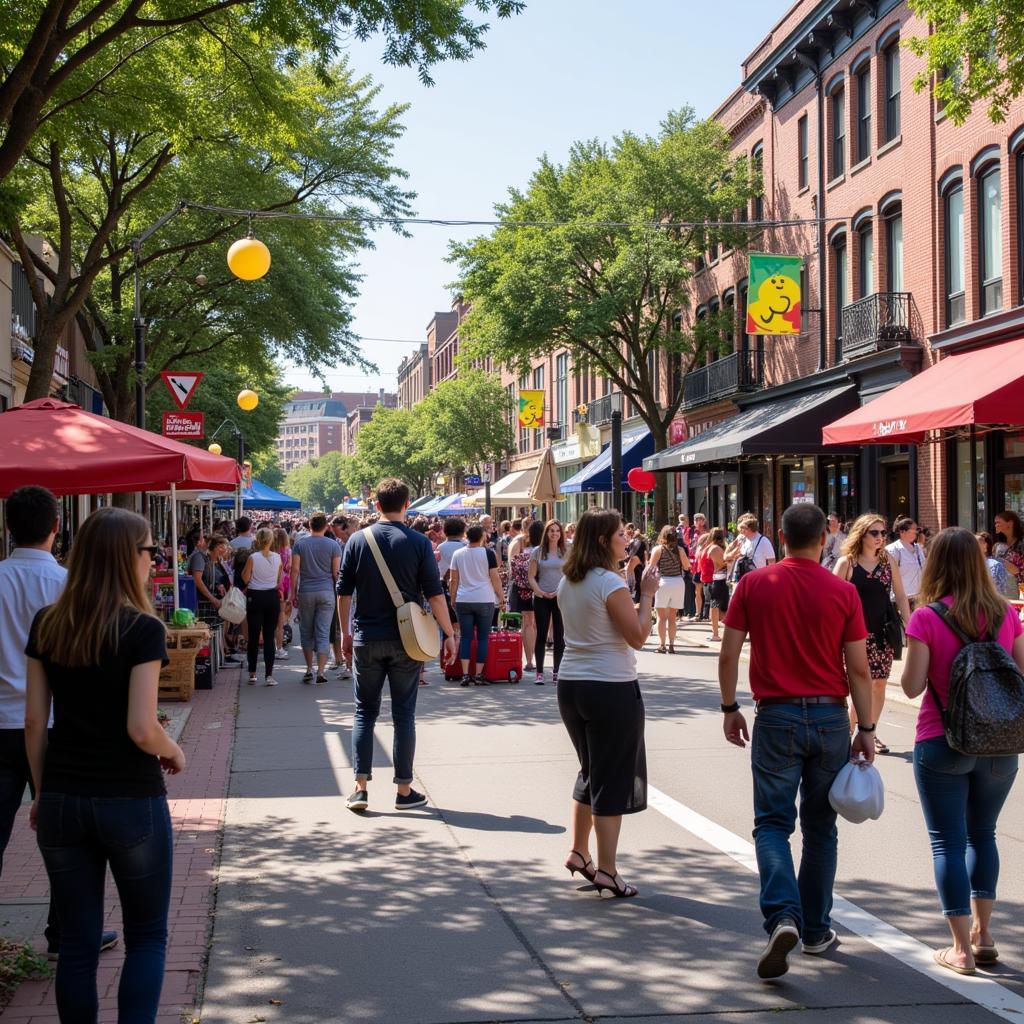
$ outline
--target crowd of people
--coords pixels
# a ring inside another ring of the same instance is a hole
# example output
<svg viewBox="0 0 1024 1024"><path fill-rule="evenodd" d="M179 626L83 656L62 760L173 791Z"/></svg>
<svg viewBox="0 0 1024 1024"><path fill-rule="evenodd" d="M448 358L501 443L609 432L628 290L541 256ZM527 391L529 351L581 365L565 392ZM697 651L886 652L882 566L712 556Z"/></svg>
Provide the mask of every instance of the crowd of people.
<svg viewBox="0 0 1024 1024"><path fill-rule="evenodd" d="M61 1021L96 1021L98 956L120 938L102 929L104 874L109 864L121 897L126 955L119 988L120 1020L155 1020L166 951L173 836L162 774L186 770L185 756L157 719L158 677L167 660L165 625L153 613L151 580L156 567L182 555L196 587L200 616L213 621L232 587L244 593L246 617L233 642L246 653L249 684L257 683L260 652L267 686L297 617L307 685L324 684L330 665L354 681L353 788L346 805L357 813L370 806L374 729L387 685L394 725L393 770L396 810L423 807L428 799L413 788L417 697L430 655L412 617L427 616L440 635L442 663L460 665L456 683L482 683L471 666L485 662L491 630L506 609L520 616L527 671L543 685L549 648L558 709L579 764L573 787L567 869L615 898L635 898L640 888L620 875L617 855L623 816L647 808L645 712L635 659L657 625L658 653L677 653L679 623L706 619L720 651L718 671L725 740L741 747L751 742L755 838L767 945L757 965L762 979L785 974L792 949L819 956L838 940L830 917L837 845L836 815L827 798L833 780L852 756L869 763L889 750L877 733L888 677L906 638L903 690L922 699L914 752L914 773L933 850L937 890L953 944L935 953L938 966L966 975L999 956L992 928L999 864L995 840L997 819L1017 773L1017 756L967 756L949 746L942 719L955 659L964 643L992 637L1024 671L1021 619L1006 599L1024 572L1024 530L1013 511L995 517L995 536L949 527L933 537L908 516L895 520L890 538L883 518L871 512L848 524L808 503L785 510L777 548L751 513L740 517L732 537L699 513L658 531L655 542L613 510L589 509L573 524L531 519L408 519L409 487L387 479L376 490L377 515L359 520L318 513L300 521L237 520L187 532L183 553L155 543L147 520L127 510L104 507L84 521L65 568L50 553L60 525L58 502L43 488L25 487L8 498L7 521L16 548L0 566L0 746L0 857L10 837L25 786L34 793L30 818L52 884L47 947L58 962L56 992ZM758 713L751 732L737 698L741 652L749 642L751 693ZM789 844L799 813L804 846L798 879Z"/></svg>

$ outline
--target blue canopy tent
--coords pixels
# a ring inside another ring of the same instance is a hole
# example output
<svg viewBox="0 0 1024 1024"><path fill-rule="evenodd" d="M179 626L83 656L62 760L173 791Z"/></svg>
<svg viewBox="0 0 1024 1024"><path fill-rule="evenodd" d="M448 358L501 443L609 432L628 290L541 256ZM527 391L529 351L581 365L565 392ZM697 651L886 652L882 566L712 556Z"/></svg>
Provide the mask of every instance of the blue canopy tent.
<svg viewBox="0 0 1024 1024"><path fill-rule="evenodd" d="M451 499L447 497L439 497L433 496L425 503L417 507L416 512L420 515L433 515L438 506Z"/></svg>
<svg viewBox="0 0 1024 1024"><path fill-rule="evenodd" d="M478 499L463 494L457 496L453 502L445 505L437 510L436 514L443 516L468 515L482 513L484 507L482 498Z"/></svg>
<svg viewBox="0 0 1024 1024"><path fill-rule="evenodd" d="M249 487L241 489L243 509L276 510L301 509L301 501L266 485L259 481L254 479ZM218 495L213 503L215 508L224 509L233 509L235 505L235 495L226 496Z"/></svg>
<svg viewBox="0 0 1024 1024"><path fill-rule="evenodd" d="M605 445L600 454L573 476L559 485L562 493L575 493L588 492L611 493L613 489L611 471L611 445ZM627 475L631 469L642 466L644 459L652 455L654 450L654 443L649 430L646 427L623 433L622 444L622 490L631 490L627 481Z"/></svg>
<svg viewBox="0 0 1024 1024"><path fill-rule="evenodd" d="M457 515L466 513L468 509L462 505L462 500L468 496L462 493L441 498L431 509L429 514L442 516L449 515Z"/></svg>
<svg viewBox="0 0 1024 1024"><path fill-rule="evenodd" d="M426 506L436 501L436 497L432 495L427 495L419 498L409 506L409 511L421 511Z"/></svg>

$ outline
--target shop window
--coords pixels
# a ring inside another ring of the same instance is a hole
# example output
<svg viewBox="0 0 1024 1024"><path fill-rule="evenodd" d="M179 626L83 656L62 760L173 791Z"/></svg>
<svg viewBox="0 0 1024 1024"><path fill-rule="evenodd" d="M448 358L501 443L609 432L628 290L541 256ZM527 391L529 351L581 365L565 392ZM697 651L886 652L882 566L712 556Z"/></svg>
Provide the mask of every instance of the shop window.
<svg viewBox="0 0 1024 1024"><path fill-rule="evenodd" d="M1013 458L1024 458L1024 432L1004 434L1003 447L1003 456L1008 459Z"/></svg>
<svg viewBox="0 0 1024 1024"><path fill-rule="evenodd" d="M888 46L884 52L886 104L885 111L885 141L889 142L896 138L901 132L901 111L900 58L899 41L897 40Z"/></svg>
<svg viewBox="0 0 1024 1024"><path fill-rule="evenodd" d="M856 157L857 161L864 161L871 153L871 83L870 78L871 68L869 60L858 71L856 77L857 101L857 148Z"/></svg>
<svg viewBox="0 0 1024 1024"><path fill-rule="evenodd" d="M1002 229L1000 167L996 164L978 178L978 196L979 262L981 294L981 314L985 315L1002 309Z"/></svg>
<svg viewBox="0 0 1024 1024"><path fill-rule="evenodd" d="M809 186L809 157L808 116L805 114L799 118L797 127L798 135L798 153L799 159L798 186L801 190Z"/></svg>
<svg viewBox="0 0 1024 1024"><path fill-rule="evenodd" d="M964 322L966 315L965 298L964 245L964 194L961 182L946 193L944 198L945 216L945 265L946 287L946 325L950 326Z"/></svg>
<svg viewBox="0 0 1024 1024"><path fill-rule="evenodd" d="M834 179L842 175L845 170L845 90L841 87L834 91L830 98L831 128L831 156L830 179Z"/></svg>
<svg viewBox="0 0 1024 1024"><path fill-rule="evenodd" d="M957 504L957 525L974 530L986 528L987 518L985 503L985 478L984 443L979 440L975 441L974 466L972 463L970 439L961 439L956 442L956 482Z"/></svg>

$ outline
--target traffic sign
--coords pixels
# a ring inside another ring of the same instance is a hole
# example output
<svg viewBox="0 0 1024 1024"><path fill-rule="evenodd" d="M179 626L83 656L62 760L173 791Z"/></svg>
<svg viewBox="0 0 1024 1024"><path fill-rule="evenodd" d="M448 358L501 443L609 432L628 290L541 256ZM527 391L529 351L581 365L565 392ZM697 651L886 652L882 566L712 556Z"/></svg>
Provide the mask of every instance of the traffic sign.
<svg viewBox="0 0 1024 1024"><path fill-rule="evenodd" d="M196 411L184 411L178 412L164 411L162 433L167 438L195 440L205 437L204 424L204 413Z"/></svg>
<svg viewBox="0 0 1024 1024"><path fill-rule="evenodd" d="M168 371L162 371L161 375L179 409L184 410L204 375L202 372L192 373Z"/></svg>

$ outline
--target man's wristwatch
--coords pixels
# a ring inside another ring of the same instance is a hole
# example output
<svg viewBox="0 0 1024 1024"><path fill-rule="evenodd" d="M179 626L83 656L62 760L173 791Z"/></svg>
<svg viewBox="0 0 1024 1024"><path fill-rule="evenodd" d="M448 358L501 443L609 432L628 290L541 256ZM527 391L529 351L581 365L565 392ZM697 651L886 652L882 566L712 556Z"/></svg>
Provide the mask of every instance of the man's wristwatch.
<svg viewBox="0 0 1024 1024"><path fill-rule="evenodd" d="M875 732L878 723L874 723L868 726L858 723L858 732Z"/></svg>
<svg viewBox="0 0 1024 1024"><path fill-rule="evenodd" d="M735 702L730 705L721 704L720 706L722 713L733 713L740 710L740 706L739 702Z"/></svg>

